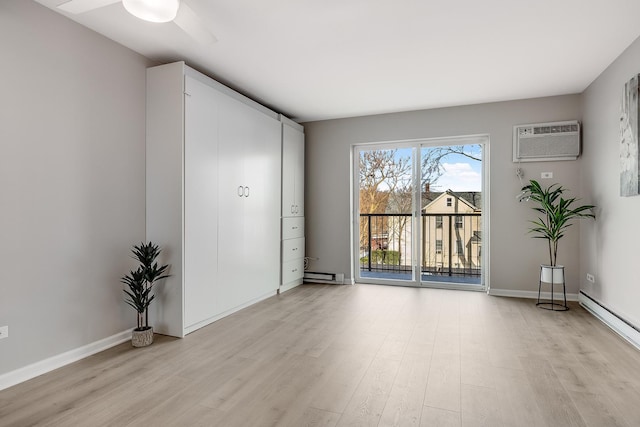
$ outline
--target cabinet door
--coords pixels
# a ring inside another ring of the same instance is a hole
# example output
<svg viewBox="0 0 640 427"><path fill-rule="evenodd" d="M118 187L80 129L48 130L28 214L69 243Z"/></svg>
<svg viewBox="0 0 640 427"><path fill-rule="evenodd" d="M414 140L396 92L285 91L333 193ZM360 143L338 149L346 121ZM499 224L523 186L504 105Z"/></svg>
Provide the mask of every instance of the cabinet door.
<svg viewBox="0 0 640 427"><path fill-rule="evenodd" d="M282 206L282 217L295 216L304 216L304 134L300 131L283 123L282 148L282 159L283 163L282 178L282 187L283 191Z"/></svg>
<svg viewBox="0 0 640 427"><path fill-rule="evenodd" d="M279 276L280 172L280 125L277 120L237 100L230 98L224 101L220 115L219 166L219 275L221 294L220 300L224 311L238 307L277 289Z"/></svg>
<svg viewBox="0 0 640 427"><path fill-rule="evenodd" d="M251 135L248 139L248 149L245 159L245 176L251 191L250 196L246 199L245 214L246 221L245 228L245 253L249 264L246 271L251 274L251 291L256 297L277 289L279 284L280 246L281 165L281 130L279 121L260 112L253 110L251 122Z"/></svg>
<svg viewBox="0 0 640 427"><path fill-rule="evenodd" d="M244 253L245 217L246 193L251 196L251 191L244 177L244 160L246 148L246 120L243 113L244 108L240 102L221 94L221 100L219 118L219 183L218 192L219 202L218 223L218 268L220 287L217 301L220 313L230 310L242 303L242 289L245 281L247 260Z"/></svg>
<svg viewBox="0 0 640 427"><path fill-rule="evenodd" d="M217 277L217 193L218 189L217 150L217 111L216 92L212 88L186 76L185 85L184 177L184 322L186 328L215 316L215 308Z"/></svg>

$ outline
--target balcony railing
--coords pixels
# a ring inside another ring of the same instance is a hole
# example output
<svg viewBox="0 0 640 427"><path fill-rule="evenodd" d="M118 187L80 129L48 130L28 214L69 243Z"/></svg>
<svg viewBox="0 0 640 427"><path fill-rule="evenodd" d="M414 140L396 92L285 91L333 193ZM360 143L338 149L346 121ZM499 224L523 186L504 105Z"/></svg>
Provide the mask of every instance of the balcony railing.
<svg viewBox="0 0 640 427"><path fill-rule="evenodd" d="M481 277L482 243L482 232L481 213L463 213L443 214L421 213L421 236L417 245L413 245L412 214L360 214L360 272L371 272L368 277L375 277L376 271L382 275L392 273L411 274L412 268L413 250L419 250L420 256L419 264L423 280L429 280L429 276L438 277L446 276L453 277L472 277L477 278Z"/></svg>

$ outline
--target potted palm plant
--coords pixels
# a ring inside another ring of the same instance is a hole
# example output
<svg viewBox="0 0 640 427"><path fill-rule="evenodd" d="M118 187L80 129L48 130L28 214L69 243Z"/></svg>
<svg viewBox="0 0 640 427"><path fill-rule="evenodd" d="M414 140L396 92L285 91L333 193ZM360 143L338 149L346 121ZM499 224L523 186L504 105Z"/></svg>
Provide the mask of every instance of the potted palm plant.
<svg viewBox="0 0 640 427"><path fill-rule="evenodd" d="M148 308L155 297L153 293L153 285L158 281L167 277L166 273L168 265L159 266L156 259L162 250L157 245L150 242L132 246L133 258L138 260L140 264L137 269L131 271L121 279L122 283L126 284L128 289L122 290L126 293L125 302L135 309L137 314L137 326L132 333L132 345L135 347L141 347L150 345L153 341L153 330L148 321Z"/></svg>
<svg viewBox="0 0 640 427"><path fill-rule="evenodd" d="M548 244L549 265L541 265L540 282L550 283L552 287L551 293L553 297L553 284L564 283L564 266L557 265L558 243L565 234L567 228L571 226L573 220L581 218L595 218L593 211L594 205L587 205L573 206L579 200L575 198L562 198L566 189L558 184L553 184L544 189L536 180L530 180L529 184L523 187L519 197L519 201L532 201L536 203L532 208L540 214L537 219L531 221L532 227L528 230L535 238L546 239ZM540 287L537 298L540 305ZM565 295L565 303L563 307L567 309ZM551 303L553 309L553 299Z"/></svg>

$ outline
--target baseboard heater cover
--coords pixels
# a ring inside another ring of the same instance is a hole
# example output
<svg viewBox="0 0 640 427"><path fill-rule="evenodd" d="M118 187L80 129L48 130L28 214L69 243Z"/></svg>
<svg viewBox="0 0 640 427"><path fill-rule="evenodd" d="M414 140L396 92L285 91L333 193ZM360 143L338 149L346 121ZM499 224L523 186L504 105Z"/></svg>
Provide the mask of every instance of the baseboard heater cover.
<svg viewBox="0 0 640 427"><path fill-rule="evenodd" d="M312 272L307 272L307 270L304 274L304 282L319 283L344 284L344 274L336 273Z"/></svg>
<svg viewBox="0 0 640 427"><path fill-rule="evenodd" d="M581 290L580 289L579 298L580 305L597 318L616 333L635 347L640 351L640 329L627 320L612 311L604 305Z"/></svg>

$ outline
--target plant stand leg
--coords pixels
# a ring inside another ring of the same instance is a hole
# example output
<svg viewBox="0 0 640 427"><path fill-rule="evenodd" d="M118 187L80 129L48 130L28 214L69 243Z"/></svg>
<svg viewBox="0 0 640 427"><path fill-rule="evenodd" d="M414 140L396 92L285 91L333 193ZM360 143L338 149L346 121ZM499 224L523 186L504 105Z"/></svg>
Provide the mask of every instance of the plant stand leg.
<svg viewBox="0 0 640 427"><path fill-rule="evenodd" d="M563 299L564 305L559 302L555 303L554 295L555 275L552 270L550 282L544 282L549 283L550 287L551 296L550 301L540 301L541 296L542 276L542 265L539 283L538 297L536 305L540 308L552 311L565 311L569 310L566 300L566 285L564 271L563 269L562 274L562 281L558 281L559 286L561 283L563 290ZM557 268L563 268L562 266Z"/></svg>
<svg viewBox="0 0 640 427"><path fill-rule="evenodd" d="M540 305L540 301L541 289L542 281L541 276L539 280L539 286L538 293L537 304L535 305Z"/></svg>

